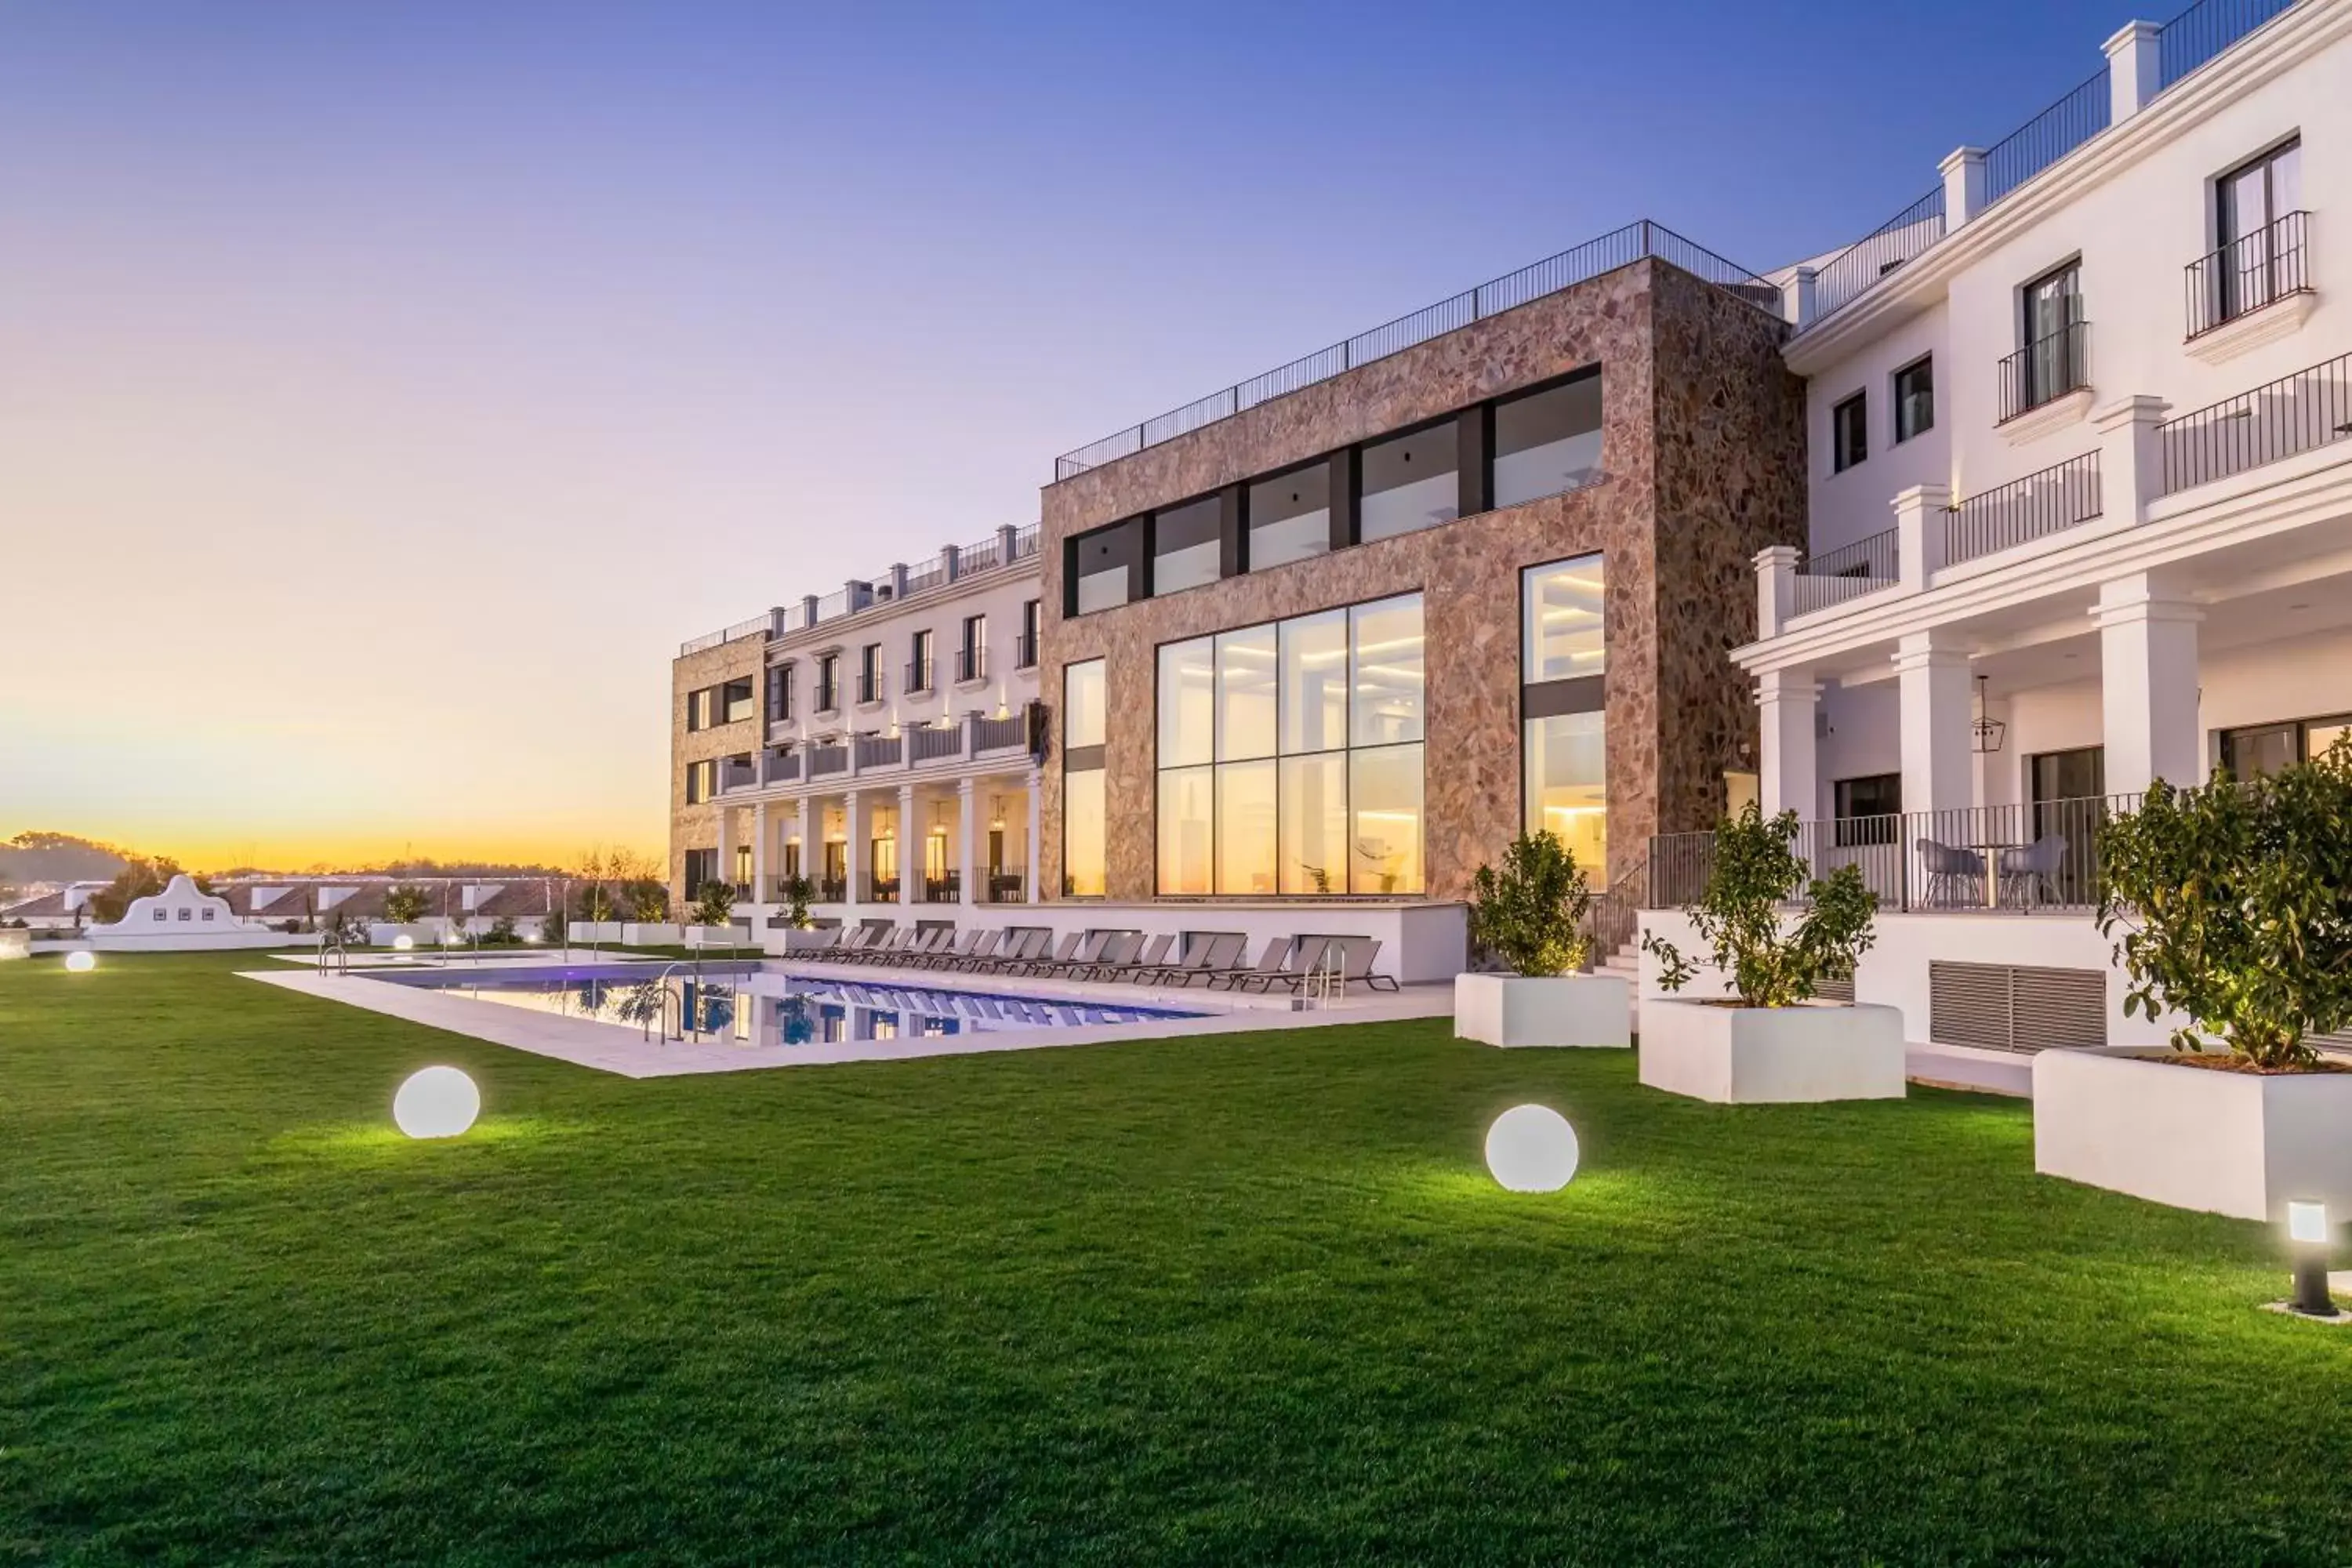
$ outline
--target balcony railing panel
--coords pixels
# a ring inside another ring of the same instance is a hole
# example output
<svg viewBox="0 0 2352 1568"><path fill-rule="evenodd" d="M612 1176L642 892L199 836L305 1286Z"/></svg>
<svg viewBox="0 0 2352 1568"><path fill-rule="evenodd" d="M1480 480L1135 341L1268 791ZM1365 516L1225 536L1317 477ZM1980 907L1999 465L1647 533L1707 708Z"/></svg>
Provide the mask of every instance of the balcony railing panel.
<svg viewBox="0 0 2352 1568"><path fill-rule="evenodd" d="M2346 354L2168 422L2158 427L2165 493L2171 494L2352 437L2352 354Z"/></svg>
<svg viewBox="0 0 2352 1568"><path fill-rule="evenodd" d="M916 763L961 755L963 748L963 726L960 725L918 728L908 731L910 761Z"/></svg>
<svg viewBox="0 0 2352 1568"><path fill-rule="evenodd" d="M2078 321L2065 325L2032 342L1999 362L2001 422L2008 421L2090 384L2087 374L2087 322Z"/></svg>
<svg viewBox="0 0 2352 1568"><path fill-rule="evenodd" d="M1985 152L1986 204L1999 200L2107 128L2111 112L2110 72L2104 65L2096 74Z"/></svg>
<svg viewBox="0 0 2352 1568"><path fill-rule="evenodd" d="M765 782L772 784L793 782L802 778L803 758L799 752L772 752L766 760L765 770Z"/></svg>
<svg viewBox="0 0 2352 1568"><path fill-rule="evenodd" d="M1940 239L1945 232L1945 193L1940 184L1882 226L1833 258L1820 269L1815 279L1815 321L1834 311Z"/></svg>
<svg viewBox="0 0 2352 1568"><path fill-rule="evenodd" d="M959 648L956 655L955 678L958 682L971 682L986 679L988 671L987 649L983 645Z"/></svg>
<svg viewBox="0 0 2352 1568"><path fill-rule="evenodd" d="M1855 867L1885 912L1984 911L2084 913L2097 909L2104 888L2098 848L2098 829L2111 817L2137 810L2140 796L2122 795L1801 823L1793 848L1815 879L1827 878L1847 865ZM1696 833L1661 836L1650 841L1648 908L1682 908L1700 900L1714 868L1716 835ZM1809 888L1790 900L1792 908L1810 903Z"/></svg>
<svg viewBox="0 0 2352 1568"><path fill-rule="evenodd" d="M849 766L849 752L846 745L814 745L807 751L807 773L813 778L845 773Z"/></svg>
<svg viewBox="0 0 2352 1568"><path fill-rule="evenodd" d="M1001 718L975 716L970 721L972 749L975 752L1026 746L1029 734L1025 714L1016 713Z"/></svg>
<svg viewBox="0 0 2352 1568"><path fill-rule="evenodd" d="M2102 514L2099 454L2095 450L1967 499L1947 512L1945 520L1945 560L1948 564L1964 562L2076 527Z"/></svg>
<svg viewBox="0 0 2352 1568"><path fill-rule="evenodd" d="M2188 337L2192 340L2224 324L2288 297L2312 290L2308 263L2308 214L2296 210L2189 263L2184 271Z"/></svg>
<svg viewBox="0 0 2352 1568"><path fill-rule="evenodd" d="M860 736L856 739L857 767L862 772L871 768L899 765L903 756L903 736Z"/></svg>
<svg viewBox="0 0 2352 1568"><path fill-rule="evenodd" d="M903 690L909 695L924 694L933 690L934 661L930 659L910 660L905 667Z"/></svg>
<svg viewBox="0 0 2352 1568"><path fill-rule="evenodd" d="M1265 403L1644 258L1663 259L1777 314L1778 291L1749 272L1653 222L1642 220L1369 331L1063 455L1055 461L1057 481L1138 452Z"/></svg>
<svg viewBox="0 0 2352 1568"><path fill-rule="evenodd" d="M2160 27L2158 43L2160 91L2173 85L2265 23L2290 8L2296 0L2200 0Z"/></svg>
<svg viewBox="0 0 2352 1568"><path fill-rule="evenodd" d="M1833 551L1809 556L1793 581L1791 614L1801 615L1895 585L1899 578L1897 531L1889 529Z"/></svg>

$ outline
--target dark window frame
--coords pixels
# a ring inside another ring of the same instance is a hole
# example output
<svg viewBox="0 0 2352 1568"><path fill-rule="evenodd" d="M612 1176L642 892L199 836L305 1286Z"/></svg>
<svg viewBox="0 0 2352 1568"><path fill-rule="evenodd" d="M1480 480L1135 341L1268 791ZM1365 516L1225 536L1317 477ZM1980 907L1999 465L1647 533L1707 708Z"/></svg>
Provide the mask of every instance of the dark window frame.
<svg viewBox="0 0 2352 1568"><path fill-rule="evenodd" d="M1868 390L1862 387L1832 405L1830 412L1832 475L1841 474L1861 465L1868 459Z"/></svg>
<svg viewBox="0 0 2352 1568"><path fill-rule="evenodd" d="M1896 368L1890 376L1890 396L1891 405L1890 447L1899 446L1933 431L1936 426L1934 373L1934 354L1929 352ZM1922 371L1927 378L1926 422L1906 429L1906 398L1905 389L1905 378Z"/></svg>

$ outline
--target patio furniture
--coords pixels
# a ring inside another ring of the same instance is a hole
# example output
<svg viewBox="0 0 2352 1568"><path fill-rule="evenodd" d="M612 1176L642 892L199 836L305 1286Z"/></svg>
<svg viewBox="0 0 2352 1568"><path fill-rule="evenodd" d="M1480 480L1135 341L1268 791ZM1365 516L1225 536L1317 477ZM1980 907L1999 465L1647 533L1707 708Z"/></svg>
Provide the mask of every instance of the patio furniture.
<svg viewBox="0 0 2352 1568"><path fill-rule="evenodd" d="M1163 933L1153 937L1123 963L1100 964L1093 977L1111 981L1133 979L1142 973L1164 969L1166 955L1176 940L1172 934Z"/></svg>
<svg viewBox="0 0 2352 1568"><path fill-rule="evenodd" d="M1382 944L1381 939L1347 936L1328 938L1323 962L1327 963L1335 949L1339 958L1338 979L1340 994L1344 995L1349 983L1362 982L1370 990L1398 991L1401 987L1394 977L1376 973L1370 967ZM1297 990L1314 973L1311 969L1291 984Z"/></svg>
<svg viewBox="0 0 2352 1568"><path fill-rule="evenodd" d="M975 928L964 931L959 944L934 953L925 967L944 969L961 966L966 961L993 947L1002 935L997 930Z"/></svg>
<svg viewBox="0 0 2352 1568"><path fill-rule="evenodd" d="M1227 990L1238 990L1254 981L1262 983L1261 988L1286 973L1301 942L1296 936L1269 939L1255 966L1230 967L1211 975L1209 984L1213 990L1222 983ZM1319 938L1315 951L1319 957L1321 947Z"/></svg>
<svg viewBox="0 0 2352 1568"><path fill-rule="evenodd" d="M1076 957L1081 945L1087 939L1083 931L1066 933L1058 948L1048 953L1034 953L1030 956L1013 961L1007 968L1007 973L1025 975L1038 973L1059 964L1066 963Z"/></svg>
<svg viewBox="0 0 2352 1568"><path fill-rule="evenodd" d="M1982 887L1988 866L1983 857L1969 850L1945 845L1923 837L1915 843L1926 880L1924 903L1932 905L1942 902L1953 905L1966 905L1978 901L1974 888Z"/></svg>
<svg viewBox="0 0 2352 1568"><path fill-rule="evenodd" d="M1137 977L1157 984L1171 984L1189 987L1194 979L1226 973L1236 967L1245 952L1247 938L1243 932L1215 932L1205 934L1194 949L1184 960L1151 975Z"/></svg>
<svg viewBox="0 0 2352 1568"><path fill-rule="evenodd" d="M1002 973L1012 973L1016 966L1041 954L1053 935L1049 929L1034 927L1011 930L994 955L984 954L967 962L962 967L974 972Z"/></svg>
<svg viewBox="0 0 2352 1568"><path fill-rule="evenodd" d="M2005 894L2014 891L2021 907L2031 908L2039 901L2044 889L2053 903L2063 901L2057 884L2069 845L2065 837L2050 833L2038 838L2030 846L2003 852L1998 861L2000 885Z"/></svg>
<svg viewBox="0 0 2352 1568"><path fill-rule="evenodd" d="M809 956L813 962L839 963L850 961L864 948L869 945L877 933L870 928L862 926L845 931L836 928L834 941L826 945L812 951Z"/></svg>
<svg viewBox="0 0 2352 1568"><path fill-rule="evenodd" d="M1110 934L1091 962L1081 962L1073 965L1066 977L1083 980L1095 980L1102 977L1106 972L1122 967L1134 961L1144 940L1140 931L1118 931Z"/></svg>
<svg viewBox="0 0 2352 1568"><path fill-rule="evenodd" d="M1076 978L1098 963L1111 941L1120 933L1110 931L1097 931L1079 938L1076 952L1057 953L1054 959L1034 963L1024 973L1044 977L1063 978Z"/></svg>

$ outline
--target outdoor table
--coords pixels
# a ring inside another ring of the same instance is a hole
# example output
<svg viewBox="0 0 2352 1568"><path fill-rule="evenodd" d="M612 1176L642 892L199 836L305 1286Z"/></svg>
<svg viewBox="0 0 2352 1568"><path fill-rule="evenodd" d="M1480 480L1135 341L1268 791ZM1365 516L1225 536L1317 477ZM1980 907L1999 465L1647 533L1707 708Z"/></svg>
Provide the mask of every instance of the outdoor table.
<svg viewBox="0 0 2352 1568"><path fill-rule="evenodd" d="M1986 886L1986 907L1990 910L1999 908L1998 893L2000 855L2004 852L2023 847L2021 844L2010 841L1986 841L1970 844L1968 847L1979 855L1984 864Z"/></svg>

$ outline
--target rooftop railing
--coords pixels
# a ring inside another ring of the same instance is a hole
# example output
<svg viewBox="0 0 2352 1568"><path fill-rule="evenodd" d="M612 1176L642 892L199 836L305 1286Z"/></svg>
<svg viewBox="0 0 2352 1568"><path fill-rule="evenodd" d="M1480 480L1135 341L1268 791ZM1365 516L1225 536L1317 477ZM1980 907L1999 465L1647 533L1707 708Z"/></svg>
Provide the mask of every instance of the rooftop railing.
<svg viewBox="0 0 2352 1568"><path fill-rule="evenodd" d="M1644 258L1658 258L1726 289L1777 316L1780 291L1751 272L1645 218L1402 317L1063 455L1055 462L1056 481L1134 454L1255 406Z"/></svg>
<svg viewBox="0 0 2352 1568"><path fill-rule="evenodd" d="M889 602L890 574L885 574L859 585L864 591L854 597L850 585L814 600L814 616L809 613L811 600L775 607L762 615L680 644L680 658L757 634L770 639ZM1035 557L1039 547L1040 525L1034 523L1011 531L1011 552L1008 559L1003 530L981 543L959 550L951 578L944 553L906 568L906 594L913 595L986 570Z"/></svg>
<svg viewBox="0 0 2352 1568"><path fill-rule="evenodd" d="M1987 150L1985 157L1985 203L1994 205L2109 127L2112 101L2108 70L2105 68ZM1797 325L1800 331L1811 330L1944 236L1944 197L1940 187L1824 264L1817 273L1814 313ZM2165 91L2296 4L2299 0L2200 0L2158 29L2158 92Z"/></svg>

